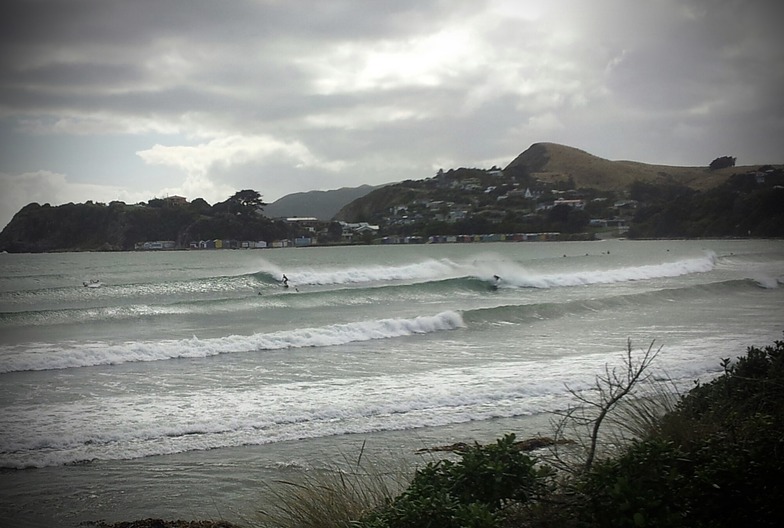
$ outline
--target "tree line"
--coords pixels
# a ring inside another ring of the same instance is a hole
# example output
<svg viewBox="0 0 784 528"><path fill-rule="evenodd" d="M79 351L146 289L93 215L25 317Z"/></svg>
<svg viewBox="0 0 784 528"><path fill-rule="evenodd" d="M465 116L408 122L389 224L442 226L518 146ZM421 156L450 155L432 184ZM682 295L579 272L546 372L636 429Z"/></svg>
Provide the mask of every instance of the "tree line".
<svg viewBox="0 0 784 528"><path fill-rule="evenodd" d="M84 250L132 250L138 242L160 240L174 240L179 247L186 247L192 241L216 239L255 240L269 241L300 236L298 228L279 220L270 219L263 214L263 202L259 193L253 190L241 190L223 202L212 205L199 197L188 203L178 203L165 199L152 199L148 202L130 205L117 201L106 204L89 201L83 204L70 203L58 206L32 203L22 208L0 234L0 249L11 252L34 252Z"/></svg>
<svg viewBox="0 0 784 528"><path fill-rule="evenodd" d="M770 167L762 167L753 173L732 175L723 185L701 192L676 184L655 185L636 181L630 188L630 197L641 204L633 218L628 235L633 238L659 238L678 237L688 238L711 237L784 237L784 171Z"/></svg>

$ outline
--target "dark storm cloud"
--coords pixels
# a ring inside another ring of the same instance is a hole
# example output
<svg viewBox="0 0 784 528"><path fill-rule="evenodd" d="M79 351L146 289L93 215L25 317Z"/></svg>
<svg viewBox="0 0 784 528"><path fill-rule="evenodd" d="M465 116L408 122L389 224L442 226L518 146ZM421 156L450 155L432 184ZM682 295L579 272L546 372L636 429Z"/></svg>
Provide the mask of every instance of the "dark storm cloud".
<svg viewBox="0 0 784 528"><path fill-rule="evenodd" d="M674 164L702 164L719 155L733 155L752 164L781 161L784 114L780 94L784 88L784 48L779 27L784 7L761 1L656 0L651 2L556 0L547 3L519 0L291 1L27 0L4 3L0 24L0 145L18 145L34 135L39 150L11 149L0 156L0 182L14 208L32 199L54 202L73 191L72 181L93 182L91 199L111 199L119 193L147 200L150 194L172 193L215 200L238 188L258 188L268 201L290 192L426 177L439 167L503 165L535 141L567 143L605 157ZM89 162L108 136L112 138L112 167ZM126 175L145 170L157 171L166 188L140 187L151 179ZM16 195L12 182L48 181ZM42 198L33 191L47 188L55 195ZM129 147L121 156L124 137Z"/></svg>

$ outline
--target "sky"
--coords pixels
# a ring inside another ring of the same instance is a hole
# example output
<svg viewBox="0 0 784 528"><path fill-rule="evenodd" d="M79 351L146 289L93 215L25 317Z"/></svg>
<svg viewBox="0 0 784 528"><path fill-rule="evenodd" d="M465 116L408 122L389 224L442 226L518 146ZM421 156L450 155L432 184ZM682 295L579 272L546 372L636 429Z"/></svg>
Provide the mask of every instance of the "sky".
<svg viewBox="0 0 784 528"><path fill-rule="evenodd" d="M268 204L289 193L429 178L441 168L504 166L534 143L548 141L576 147L601 157L673 165L707 166L716 156L733 155L740 166L784 162L784 3L763 0L208 0L8 0L0 13L0 227L27 203L137 202L174 195L216 203L243 189L257 190Z"/></svg>

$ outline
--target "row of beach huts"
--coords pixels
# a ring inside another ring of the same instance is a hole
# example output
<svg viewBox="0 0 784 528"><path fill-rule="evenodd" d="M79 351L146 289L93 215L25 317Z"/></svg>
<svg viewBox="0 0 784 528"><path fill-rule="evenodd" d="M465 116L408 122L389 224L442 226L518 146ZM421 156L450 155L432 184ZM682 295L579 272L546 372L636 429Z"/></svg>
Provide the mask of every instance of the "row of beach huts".
<svg viewBox="0 0 784 528"><path fill-rule="evenodd" d="M436 235L427 237L417 236L386 236L377 241L385 245L408 244L472 243L493 242L558 241L560 236L559 232L495 234L467 235ZM298 247L306 247L317 245L316 239L308 237L301 237L291 240L277 240L270 243L265 241L215 240L192 241L186 249L201 250L230 249L256 249ZM171 250L179 249L176 242L171 240L151 241L140 242L135 245L135 251Z"/></svg>
<svg viewBox="0 0 784 528"><path fill-rule="evenodd" d="M229 249L261 249L270 248L301 247L313 245L313 239L305 237L301 237L293 240L277 240L270 243L263 241L251 241L229 240L220 239L193 241L188 244L187 249L202 250ZM165 240L163 241L147 241L136 243L134 249L138 251L171 250L180 249L175 241L171 240Z"/></svg>

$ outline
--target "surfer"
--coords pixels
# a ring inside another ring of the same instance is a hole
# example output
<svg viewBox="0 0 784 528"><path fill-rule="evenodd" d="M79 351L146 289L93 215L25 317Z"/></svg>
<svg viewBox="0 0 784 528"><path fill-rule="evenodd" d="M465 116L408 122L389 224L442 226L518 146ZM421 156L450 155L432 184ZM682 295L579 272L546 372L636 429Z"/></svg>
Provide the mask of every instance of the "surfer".
<svg viewBox="0 0 784 528"><path fill-rule="evenodd" d="M498 284L500 283L501 279L498 275L493 275L494 282L491 286L492 291L493 290L497 290L498 288Z"/></svg>
<svg viewBox="0 0 784 528"><path fill-rule="evenodd" d="M289 280L285 274L283 274L282 279L284 288L288 288L289 287L288 282Z"/></svg>

